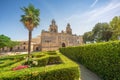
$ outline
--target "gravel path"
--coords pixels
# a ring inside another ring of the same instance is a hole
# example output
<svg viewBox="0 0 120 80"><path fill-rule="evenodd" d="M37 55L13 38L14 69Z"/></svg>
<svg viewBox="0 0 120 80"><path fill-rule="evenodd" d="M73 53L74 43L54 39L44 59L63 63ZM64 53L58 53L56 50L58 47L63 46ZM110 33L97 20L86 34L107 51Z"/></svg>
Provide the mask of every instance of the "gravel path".
<svg viewBox="0 0 120 80"><path fill-rule="evenodd" d="M80 64L81 77L81 80L101 80L98 76L86 68Z"/></svg>

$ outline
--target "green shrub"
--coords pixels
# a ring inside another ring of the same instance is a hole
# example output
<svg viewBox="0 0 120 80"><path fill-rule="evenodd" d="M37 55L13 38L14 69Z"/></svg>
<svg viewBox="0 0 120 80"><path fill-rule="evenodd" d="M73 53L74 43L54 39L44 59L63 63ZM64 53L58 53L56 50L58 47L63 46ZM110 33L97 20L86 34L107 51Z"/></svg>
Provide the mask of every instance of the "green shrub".
<svg viewBox="0 0 120 80"><path fill-rule="evenodd" d="M79 73L78 75L79 71L77 66L75 67L76 66L72 67L66 67L64 68L59 66L55 66L54 65L55 69L48 67L51 69L45 68L49 70L44 71L46 70L43 68L36 68L26 69L18 71L13 71L5 72L4 74L2 73L0 77L0 80L79 80ZM58 67L60 68L55 68Z"/></svg>
<svg viewBox="0 0 120 80"><path fill-rule="evenodd" d="M32 58L34 59L29 62L31 65L31 67L39 67L49 65L55 64L59 64L63 62L62 61L60 57L61 56L44 56L46 57L38 58ZM26 62L22 65L28 65L28 62Z"/></svg>
<svg viewBox="0 0 120 80"><path fill-rule="evenodd" d="M43 57L45 58L36 59L34 60L38 62L38 65L33 65L38 67L42 66L46 66L48 62L49 57Z"/></svg>
<svg viewBox="0 0 120 80"><path fill-rule="evenodd" d="M42 52L35 52L32 54L33 58L37 58L44 57L46 55Z"/></svg>
<svg viewBox="0 0 120 80"><path fill-rule="evenodd" d="M49 56L44 56L46 57L38 58L34 58L29 61L30 66L33 67L37 67L46 66L48 62ZM26 63L23 63L23 65L28 65L28 62L24 62Z"/></svg>
<svg viewBox="0 0 120 80"><path fill-rule="evenodd" d="M11 66L11 65L23 60L24 60L24 56L22 55L18 55L14 56L8 56L4 57L6 56L0 58L0 61L4 61L2 62L4 63L0 64L0 68L4 67Z"/></svg>
<svg viewBox="0 0 120 80"><path fill-rule="evenodd" d="M50 56L48 60L48 64L47 62L48 65L54 64L58 64L62 63L62 61L60 57L61 56Z"/></svg>
<svg viewBox="0 0 120 80"><path fill-rule="evenodd" d="M50 55L55 55L58 54L54 51L47 51L47 54Z"/></svg>
<svg viewBox="0 0 120 80"><path fill-rule="evenodd" d="M1 67L0 69L0 73L4 73L5 72L10 71L14 68L26 62L24 61L26 60L22 60L22 61L17 62L11 65L5 67Z"/></svg>
<svg viewBox="0 0 120 80"><path fill-rule="evenodd" d="M0 61L0 64L3 64L4 62L5 61Z"/></svg>
<svg viewBox="0 0 120 80"><path fill-rule="evenodd" d="M3 60L2 64L0 64L0 68L3 67L9 66L17 62L16 60Z"/></svg>
<svg viewBox="0 0 120 80"><path fill-rule="evenodd" d="M114 42L98 43L94 44L90 44L77 47L70 47L64 48L60 48L60 52L62 53L68 57L76 61L81 63L94 72L96 72L102 79L107 80L120 80L120 41L114 41Z"/></svg>
<svg viewBox="0 0 120 80"><path fill-rule="evenodd" d="M32 57L39 58L45 56L45 54L40 54L42 55L35 55Z"/></svg>

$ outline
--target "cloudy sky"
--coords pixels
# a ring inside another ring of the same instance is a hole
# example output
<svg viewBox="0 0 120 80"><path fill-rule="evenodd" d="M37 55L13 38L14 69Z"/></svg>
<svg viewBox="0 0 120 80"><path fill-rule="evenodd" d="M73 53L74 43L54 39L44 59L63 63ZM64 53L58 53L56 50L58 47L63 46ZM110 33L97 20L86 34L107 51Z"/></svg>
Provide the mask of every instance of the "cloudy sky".
<svg viewBox="0 0 120 80"><path fill-rule="evenodd" d="M23 13L21 9L19 9L25 6L26 8L30 3L34 5L35 7L40 9L40 26L39 24L38 28L34 29L33 33L33 37L37 37L36 36L41 34L41 30L44 29L44 30L48 30L50 24L52 19L55 19L57 26L58 24L59 32L61 32L61 30L65 30L67 23L70 23L73 30L73 34L82 35L86 32L92 30L92 29L96 23L101 22L109 22L115 16L120 16L120 0L0 0L0 34L3 34L8 36L11 37L12 40L27 40L28 32L27 30L20 21L20 17Z"/></svg>

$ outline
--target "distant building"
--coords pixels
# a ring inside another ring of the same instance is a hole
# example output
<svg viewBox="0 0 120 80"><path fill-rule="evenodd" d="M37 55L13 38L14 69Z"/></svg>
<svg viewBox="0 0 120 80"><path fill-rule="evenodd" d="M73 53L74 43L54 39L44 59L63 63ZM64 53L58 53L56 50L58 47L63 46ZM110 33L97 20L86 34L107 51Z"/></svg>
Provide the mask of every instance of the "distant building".
<svg viewBox="0 0 120 80"><path fill-rule="evenodd" d="M41 35L36 37L37 38L33 38L32 40L31 47L31 51L46 51L53 50L57 50L61 47L75 46L79 46L79 45L83 44L83 40L82 36L73 35L72 32L72 28L71 30L70 24L67 24L66 29L65 31L62 30L59 34L58 30L58 26L56 24L55 20L52 20L50 27L49 25L49 29L48 31L42 30ZM11 51L16 51L20 52L20 51L24 52L22 51L27 51L28 49L28 41L19 41L20 43L20 45L16 46L12 48L12 47L10 48L6 48L6 47L2 49L0 50L2 51L6 51L4 52Z"/></svg>

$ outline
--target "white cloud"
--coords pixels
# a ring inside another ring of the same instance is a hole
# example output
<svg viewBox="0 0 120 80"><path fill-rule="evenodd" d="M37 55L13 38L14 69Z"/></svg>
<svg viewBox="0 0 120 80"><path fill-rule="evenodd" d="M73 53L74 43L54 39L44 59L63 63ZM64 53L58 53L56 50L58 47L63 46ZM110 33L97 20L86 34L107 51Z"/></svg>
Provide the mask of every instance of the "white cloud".
<svg viewBox="0 0 120 80"><path fill-rule="evenodd" d="M72 24L73 28L73 32L74 32L78 34L83 34L85 32L89 31L93 28L96 23L101 22L108 22L115 16L120 16L120 1L118 0L110 0L110 2L106 5L102 6L98 8L93 9L82 14L75 14L66 19L66 21L70 22Z"/></svg>
<svg viewBox="0 0 120 80"><path fill-rule="evenodd" d="M95 0L90 7L94 7L98 1L99 0Z"/></svg>
<svg viewBox="0 0 120 80"><path fill-rule="evenodd" d="M112 12L113 13L119 10L120 12L120 3L114 3L112 2L110 3L106 6L100 7L102 8L98 8L94 10L91 11L91 13L90 11L88 15L91 15L91 18L95 19L95 18L106 15L107 13L107 15L111 15L112 14L108 14Z"/></svg>

